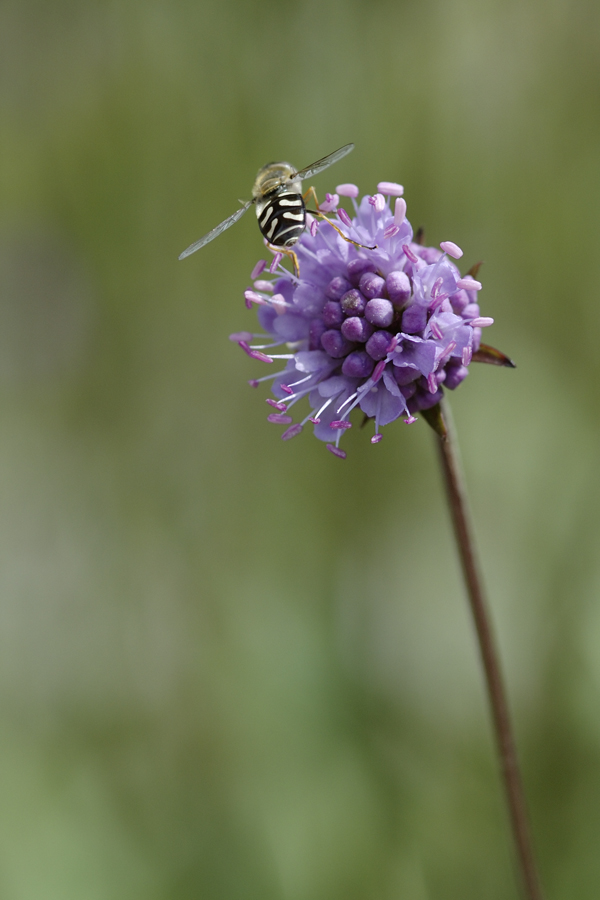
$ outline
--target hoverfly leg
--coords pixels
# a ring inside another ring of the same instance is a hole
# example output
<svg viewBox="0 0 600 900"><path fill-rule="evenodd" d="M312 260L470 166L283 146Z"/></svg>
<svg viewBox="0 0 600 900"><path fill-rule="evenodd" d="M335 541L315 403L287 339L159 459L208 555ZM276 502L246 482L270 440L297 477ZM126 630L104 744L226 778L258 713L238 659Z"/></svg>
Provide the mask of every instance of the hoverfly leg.
<svg viewBox="0 0 600 900"><path fill-rule="evenodd" d="M319 217L329 224L346 242L350 243L359 248L372 250L377 249L377 245L371 246L362 244L344 235L340 228L335 224L323 213L319 210L315 211L311 210L306 211Z"/></svg>
<svg viewBox="0 0 600 900"><path fill-rule="evenodd" d="M317 211L320 209L316 192L313 186L312 186L303 194L303 198L306 204L310 195L312 195Z"/></svg>

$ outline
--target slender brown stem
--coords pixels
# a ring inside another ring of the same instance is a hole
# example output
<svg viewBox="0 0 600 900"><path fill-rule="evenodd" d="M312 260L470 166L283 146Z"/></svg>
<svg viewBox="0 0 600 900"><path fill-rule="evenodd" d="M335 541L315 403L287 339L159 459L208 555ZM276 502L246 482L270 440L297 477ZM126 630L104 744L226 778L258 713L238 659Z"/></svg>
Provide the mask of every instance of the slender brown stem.
<svg viewBox="0 0 600 900"><path fill-rule="evenodd" d="M441 411L446 434L437 433L437 441L453 524L463 572L476 629L486 680L502 774L526 900L544 900L536 868L515 744L497 648L477 561L470 520L468 505L460 463L459 452L449 408L444 400Z"/></svg>

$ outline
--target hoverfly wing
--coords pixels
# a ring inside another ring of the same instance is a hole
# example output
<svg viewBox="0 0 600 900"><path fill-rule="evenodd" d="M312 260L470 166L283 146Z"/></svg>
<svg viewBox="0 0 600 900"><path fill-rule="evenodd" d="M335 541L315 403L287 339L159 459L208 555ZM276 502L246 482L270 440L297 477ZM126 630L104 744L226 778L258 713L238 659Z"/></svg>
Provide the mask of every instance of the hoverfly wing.
<svg viewBox="0 0 600 900"><path fill-rule="evenodd" d="M309 166L300 170L289 177L290 182L299 178L303 180L314 177L314 176L343 158L354 149L354 144L350 143L337 150L325 157L313 163Z"/></svg>
<svg viewBox="0 0 600 900"><path fill-rule="evenodd" d="M218 225L197 241L192 244L179 255L178 259L182 260L198 250L213 240L239 220L255 201L252 199L248 201L232 215Z"/></svg>

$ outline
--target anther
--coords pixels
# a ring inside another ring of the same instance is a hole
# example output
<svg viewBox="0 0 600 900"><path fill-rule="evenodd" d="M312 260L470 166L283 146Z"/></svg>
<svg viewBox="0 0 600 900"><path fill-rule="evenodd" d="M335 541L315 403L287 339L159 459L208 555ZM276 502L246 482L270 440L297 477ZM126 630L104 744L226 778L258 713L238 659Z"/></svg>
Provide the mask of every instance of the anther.
<svg viewBox="0 0 600 900"><path fill-rule="evenodd" d="M359 194L359 188L355 185L350 183L346 183L337 186L335 190L338 195L346 197L353 199L357 198Z"/></svg>
<svg viewBox="0 0 600 900"><path fill-rule="evenodd" d="M418 262L418 258L407 244L401 246L404 253L410 261L414 263Z"/></svg>
<svg viewBox="0 0 600 900"><path fill-rule="evenodd" d="M352 227L352 221L350 217L344 208L339 208L337 212L338 217L342 223L348 227Z"/></svg>
<svg viewBox="0 0 600 900"><path fill-rule="evenodd" d="M368 198L369 204L373 206L376 212L382 212L385 208L385 199L382 193L376 193L376 194Z"/></svg>
<svg viewBox="0 0 600 900"><path fill-rule="evenodd" d="M345 420L335 420L330 423L330 428L337 430L346 430L352 427L352 425L349 421Z"/></svg>
<svg viewBox="0 0 600 900"><path fill-rule="evenodd" d="M378 183L377 188L378 192L385 195L401 197L404 192L404 187L401 185L396 183L383 181Z"/></svg>
<svg viewBox="0 0 600 900"><path fill-rule="evenodd" d="M272 282L264 280L258 280L254 282L254 286L255 290L260 291L271 293L274 291L274 286Z"/></svg>
<svg viewBox="0 0 600 900"><path fill-rule="evenodd" d="M330 452L339 458L345 459L347 455L346 452L332 444L328 443L326 446L329 451Z"/></svg>
<svg viewBox="0 0 600 900"><path fill-rule="evenodd" d="M438 368L440 368L445 364L452 354L457 345L455 340L450 342L441 356L438 361Z"/></svg>
<svg viewBox="0 0 600 900"><path fill-rule="evenodd" d="M292 417L287 415L277 414L271 414L266 418L270 423L279 424L283 424L290 425L293 421Z"/></svg>
<svg viewBox="0 0 600 900"><path fill-rule="evenodd" d="M266 261L261 259L257 263L253 269L250 276L253 281L263 272L267 265Z"/></svg>
<svg viewBox="0 0 600 900"><path fill-rule="evenodd" d="M286 404L282 402L278 402L268 397L265 402L274 408L281 412L286 412L287 410Z"/></svg>
<svg viewBox="0 0 600 900"><path fill-rule="evenodd" d="M395 200L394 223L395 225L400 226L404 220L406 215L406 211L407 207L406 202L403 198L399 197Z"/></svg>
<svg viewBox="0 0 600 900"><path fill-rule="evenodd" d="M229 334L229 340L236 343L240 343L242 341L246 343L253 339L254 335L252 333L244 331L240 332Z"/></svg>
<svg viewBox="0 0 600 900"><path fill-rule="evenodd" d="M441 250L446 253L453 258L458 259L463 256L463 252L460 247L451 241L444 241L440 243Z"/></svg>
<svg viewBox="0 0 600 900"><path fill-rule="evenodd" d="M490 317L477 317L470 321L471 326L476 327L488 327L494 323L494 319Z"/></svg>
<svg viewBox="0 0 600 900"><path fill-rule="evenodd" d="M388 239L394 236L399 233L400 229L396 224L389 225L384 231L384 238Z"/></svg>
<svg viewBox="0 0 600 900"><path fill-rule="evenodd" d="M251 308L253 303L260 305L266 305L266 300L252 290L246 290L244 293L247 308Z"/></svg>
<svg viewBox="0 0 600 900"><path fill-rule="evenodd" d="M324 201L319 205L318 209L324 212L331 212L335 211L339 202L339 196L336 194L332 195L327 193Z"/></svg>
<svg viewBox="0 0 600 900"><path fill-rule="evenodd" d="M371 377L373 384L378 382L382 376L386 366L387 362L384 358L379 362L378 362Z"/></svg>
<svg viewBox="0 0 600 900"><path fill-rule="evenodd" d="M443 279L444 278L440 277L435 280L431 293L431 296L434 300L437 296L443 283Z"/></svg>
<svg viewBox="0 0 600 900"><path fill-rule="evenodd" d="M284 254L277 252L274 257L269 268L270 274L274 274L276 271L283 258Z"/></svg>
<svg viewBox="0 0 600 900"><path fill-rule="evenodd" d="M370 441L372 444L376 444L380 442L384 436L380 433L378 433L371 437Z"/></svg>
<svg viewBox="0 0 600 900"><path fill-rule="evenodd" d="M474 291L478 291L482 289L482 284L478 281L470 277L466 277L458 280L457 283L457 288L461 289Z"/></svg>
<svg viewBox="0 0 600 900"><path fill-rule="evenodd" d="M281 436L282 440L288 440L298 435L302 431L303 427L299 422L294 425L290 426L287 430L283 432Z"/></svg>
<svg viewBox="0 0 600 900"><path fill-rule="evenodd" d="M287 394L291 394L290 395L294 393L292 389L288 385L282 384L280 384L280 388Z"/></svg>
<svg viewBox="0 0 600 900"><path fill-rule="evenodd" d="M259 351L251 349L248 345L247 342L242 340L237 343L250 357L264 362L271 363L275 360L274 359Z"/></svg>

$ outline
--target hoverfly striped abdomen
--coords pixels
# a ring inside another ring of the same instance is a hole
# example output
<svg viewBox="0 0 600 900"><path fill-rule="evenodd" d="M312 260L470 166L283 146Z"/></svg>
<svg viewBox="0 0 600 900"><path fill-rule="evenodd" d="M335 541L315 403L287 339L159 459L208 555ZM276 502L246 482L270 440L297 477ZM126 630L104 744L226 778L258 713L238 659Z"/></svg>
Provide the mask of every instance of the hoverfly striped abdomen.
<svg viewBox="0 0 600 900"><path fill-rule="evenodd" d="M289 247L296 243L302 234L306 226L306 211L302 195L294 190L287 190L279 188L264 195L257 203L257 215L260 231L270 244L276 247Z"/></svg>

